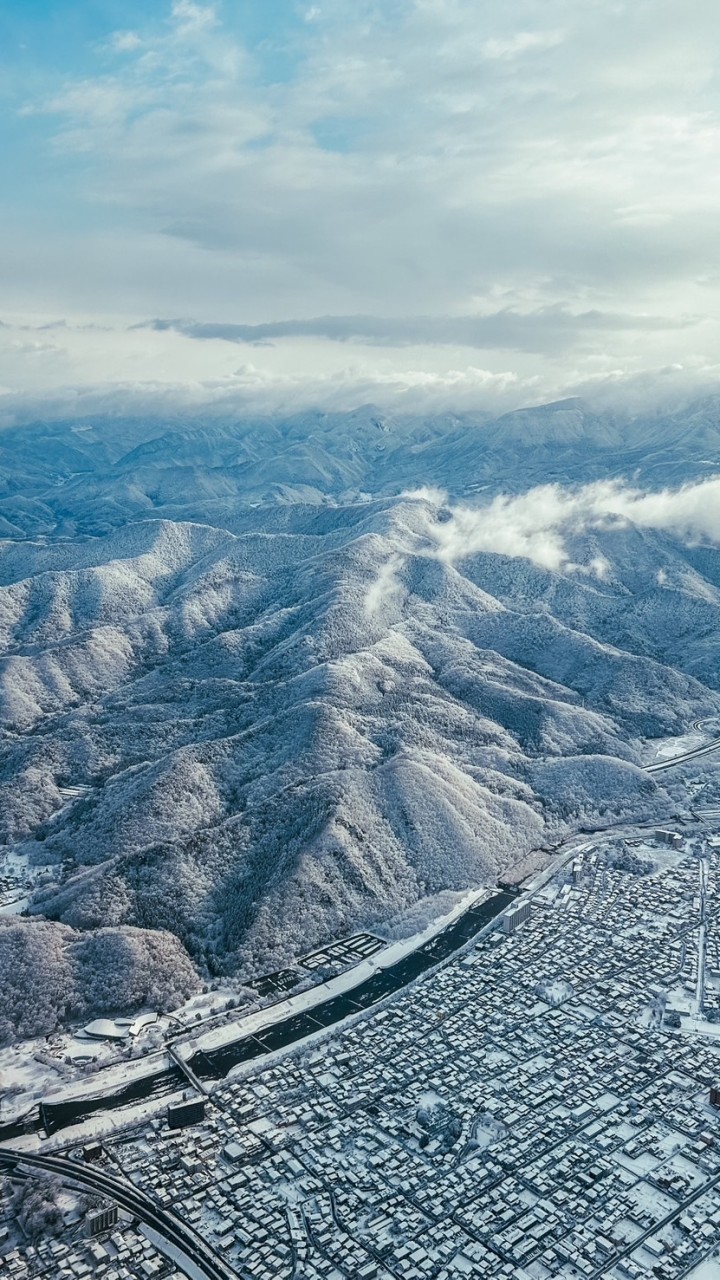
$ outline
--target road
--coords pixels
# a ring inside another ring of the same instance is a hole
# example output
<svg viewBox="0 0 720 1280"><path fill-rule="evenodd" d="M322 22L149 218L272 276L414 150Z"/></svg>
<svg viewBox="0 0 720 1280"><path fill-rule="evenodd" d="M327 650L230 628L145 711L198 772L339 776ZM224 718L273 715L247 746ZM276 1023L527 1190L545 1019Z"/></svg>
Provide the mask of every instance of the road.
<svg viewBox="0 0 720 1280"><path fill-rule="evenodd" d="M236 1064L269 1054L275 1049L300 1040L320 1029L342 1019L340 1015L322 1017L317 1026L310 1010L295 1017L283 1017L274 1025L268 1025L260 1036L241 1036L235 1044L208 1054L199 1053L188 1062L167 1045L173 1063L170 1072L163 1070L152 1077L152 1091L171 1092L173 1070L181 1078L190 1079L201 1092L209 1092L200 1079L219 1079ZM96 1110L111 1110L124 1100L112 1094L103 1098L79 1098L74 1102L53 1106L49 1132L80 1120L84 1115ZM523 899L531 898L555 875L564 861L587 848L588 842L575 843L580 838L608 833L614 825L621 827L626 825L622 822L592 832L579 833L569 838L561 855L554 858L549 866L526 887ZM672 768L720 749L720 736L700 747L645 767L651 775ZM396 984L389 984L362 1007L373 1004L419 975L412 971ZM17 1137L19 1126L0 1126L0 1141L12 1141ZM343 999L345 1016L356 1011L352 1006L352 1000ZM145 1085L141 1080L138 1085L138 1100L146 1095ZM377 987L388 975L377 975L373 981ZM212 1069L209 1058L218 1059L218 1069ZM446 957L438 955L427 967ZM498 915L503 904L498 903ZM332 1002L327 1003L328 1014Z"/></svg>
<svg viewBox="0 0 720 1280"><path fill-rule="evenodd" d="M77 1185L96 1193L102 1193L154 1231L168 1249L168 1256L173 1257L173 1250L182 1253L192 1265L192 1273L206 1280L238 1280L238 1273L192 1228L156 1203L150 1196L130 1183L110 1175L96 1164L86 1166L66 1157L31 1154L0 1148L0 1169L11 1172L19 1167L39 1170L57 1175L63 1183Z"/></svg>
<svg viewBox="0 0 720 1280"><path fill-rule="evenodd" d="M649 773L657 773L711 753L720 749L720 738L717 738L702 746L674 757L645 766L645 771Z"/></svg>
<svg viewBox="0 0 720 1280"><path fill-rule="evenodd" d="M97 1082L98 1092L56 1102L49 1100L41 1103L42 1123L48 1135L78 1123L97 1111L107 1111L154 1096L162 1097L192 1079L203 1093L210 1092L203 1082L222 1079L234 1066L266 1056L324 1030L372 1007L440 964L494 924L495 920L515 899L512 893L500 891L470 907L431 937L393 963L385 966L373 960L371 976L358 977L357 984L323 999L319 987L317 1004L288 1013L286 1001L280 1002L275 1018L254 1034L247 1032L215 1048L196 1050L191 1058L179 1065L179 1051L166 1046L173 1064L140 1078L119 1092L102 1094L102 1081ZM15 1141L18 1132L4 1132L0 1126L0 1141ZM42 1127L39 1119L23 1128L23 1133Z"/></svg>
<svg viewBox="0 0 720 1280"><path fill-rule="evenodd" d="M656 1235L682 1215L700 1198L720 1185L720 1174L700 1185L691 1195L659 1221L655 1222L639 1236L609 1258L591 1275L590 1280L600 1280L600 1277L607 1276L611 1268L614 1269L618 1263L636 1251L652 1236Z"/></svg>
<svg viewBox="0 0 720 1280"><path fill-rule="evenodd" d="M707 938L706 913L706 898L709 868L708 860L704 858L698 863L699 873L699 895L700 901L697 967L696 1002L696 1017L702 1017L704 1000L705 974Z"/></svg>

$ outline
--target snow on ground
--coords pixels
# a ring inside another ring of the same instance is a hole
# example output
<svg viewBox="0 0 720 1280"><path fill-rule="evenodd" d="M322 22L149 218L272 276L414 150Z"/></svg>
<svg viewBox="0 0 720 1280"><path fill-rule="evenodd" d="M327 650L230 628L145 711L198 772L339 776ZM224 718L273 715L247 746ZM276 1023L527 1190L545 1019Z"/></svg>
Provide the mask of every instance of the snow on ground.
<svg viewBox="0 0 720 1280"><path fill-rule="evenodd" d="M167 1258L180 1269L180 1274L187 1277L187 1280L206 1280L206 1272L200 1269L191 1258L172 1245L151 1228L142 1224L140 1230L162 1255Z"/></svg>
<svg viewBox="0 0 720 1280"><path fill-rule="evenodd" d="M71 1032L24 1042L0 1049L0 1124L24 1115L43 1098L65 1094L73 1097L116 1089L132 1079L157 1072L168 1062L166 1055L154 1052L134 1058L127 1058L127 1047L122 1048L115 1042L80 1038ZM130 1050L136 1053L156 1042L157 1024L142 1030Z"/></svg>
<svg viewBox="0 0 720 1280"><path fill-rule="evenodd" d="M647 764L658 763L689 752L701 747L712 740L713 735L701 729L694 729L682 735L646 741L642 750L643 763Z"/></svg>
<svg viewBox="0 0 720 1280"><path fill-rule="evenodd" d="M652 863L654 870L653 874L658 873L682 861L687 855L687 849L676 850L669 846L661 845L656 840L646 839L632 842L632 852L642 861Z"/></svg>
<svg viewBox="0 0 720 1280"><path fill-rule="evenodd" d="M10 1118L25 1114L43 1095L48 1089L57 1085L60 1077L57 1069L45 1063L40 1063L34 1055L46 1045L44 1041L25 1042L21 1045L0 1049L0 1123L6 1123Z"/></svg>
<svg viewBox="0 0 720 1280"><path fill-rule="evenodd" d="M681 1023L683 1032L705 1036L720 1042L720 1023L712 1023L703 1018L692 1017L683 1017Z"/></svg>
<svg viewBox="0 0 720 1280"><path fill-rule="evenodd" d="M355 965L338 976L278 1003L202 1033L190 1042L182 1042L176 1047L187 1059L198 1050L214 1049L259 1031L291 1015L306 1011L331 998L351 990L370 977L380 969L390 967L436 935L472 906L484 901L493 892L486 888L467 892L456 902L451 911L427 925L422 931L388 946L368 960Z"/></svg>
<svg viewBox="0 0 720 1280"><path fill-rule="evenodd" d="M685 1280L720 1280L720 1259L715 1258L706 1260L686 1274Z"/></svg>
<svg viewBox="0 0 720 1280"><path fill-rule="evenodd" d="M120 1129L129 1129L144 1125L164 1114L168 1106L182 1100L185 1089L109 1111L95 1113L77 1124L67 1126L46 1140L37 1133L14 1138L11 1147L30 1152L37 1151L46 1154L74 1145L82 1145L108 1137Z"/></svg>
<svg viewBox="0 0 720 1280"><path fill-rule="evenodd" d="M5 901L0 907L0 916L19 915L26 909L29 904L30 899L26 896L19 896L8 901Z"/></svg>
<svg viewBox="0 0 720 1280"><path fill-rule="evenodd" d="M380 952L329 981L260 1010L229 1012L226 1007L231 988L209 991L194 997L174 1015L165 1016L139 1032L155 1039L169 1031L178 1034L177 1046L186 1058L200 1048L211 1049L244 1037L342 992L348 991L373 973L392 964L435 935L469 907L487 897L493 891L481 888L458 897L451 910L411 937L389 944ZM136 1077L160 1072L168 1063L166 1051L149 1052L133 1061L122 1057L118 1046L66 1035L0 1051L0 1080L10 1094L0 1119L5 1120L25 1113L42 1097L51 1095L72 1097L116 1089ZM594 838L574 836L555 855L551 866L536 875L524 896L542 892L548 880L562 871L563 865L583 851L602 851L605 837L600 833ZM632 851L653 864L675 863L682 855L653 841L638 827L622 827L623 836L632 842ZM720 1025L691 1018L692 992L680 985L669 994L669 1003L683 1013L683 1031L720 1037ZM134 1113L130 1108L92 1119L93 1126L99 1123L113 1129L123 1126ZM182 1023L197 1016L214 1020L224 1014L223 1024L195 1030L191 1025L182 1033ZM83 1071L76 1061L91 1053L102 1070ZM153 1115L166 1106L166 1099L145 1104ZM48 1055L45 1061L39 1061L32 1054ZM64 1062L65 1058L76 1058L75 1065ZM606 838L615 842L618 836L614 832ZM588 1006L586 1015L594 1017L594 1011Z"/></svg>
<svg viewBox="0 0 720 1280"><path fill-rule="evenodd" d="M135 1079L165 1071L171 1061L163 1049L132 1060L122 1056L117 1043L80 1039L72 1035L52 1036L52 1062L39 1063L35 1053L51 1058L49 1043L43 1039L0 1050L0 1081L7 1103L0 1116L2 1122L25 1115L41 1099L61 1100L117 1090ZM353 988L380 969L392 965L437 934L471 906L483 901L492 891L483 888L460 896L451 910L414 935L389 945L381 952L332 979L298 995L179 1042L175 1047L184 1058L190 1058L198 1049L217 1048ZM104 1125L107 1132L130 1123L134 1108L120 1108L72 1127L87 1138L99 1132L97 1125ZM191 999L178 1013L210 1017L226 1005L227 992L215 991ZM178 1015L166 1016L139 1031L141 1039L145 1031L155 1039L178 1024ZM142 1104L144 1116L155 1114L167 1105L167 1098ZM93 1058L92 1071L82 1073L77 1058ZM63 1061L67 1057L76 1059L75 1064Z"/></svg>
<svg viewBox="0 0 720 1280"><path fill-rule="evenodd" d="M49 884L57 878L58 867L52 864L42 865L31 865L26 854L19 852L14 846L7 846L0 850L0 915L12 915L22 913L29 904L31 890L40 885Z"/></svg>

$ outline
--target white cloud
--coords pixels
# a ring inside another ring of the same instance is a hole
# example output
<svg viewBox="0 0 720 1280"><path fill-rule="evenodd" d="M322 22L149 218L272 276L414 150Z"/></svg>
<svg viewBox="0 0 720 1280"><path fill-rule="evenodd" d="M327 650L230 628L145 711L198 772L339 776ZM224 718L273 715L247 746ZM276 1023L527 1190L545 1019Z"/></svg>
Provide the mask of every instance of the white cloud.
<svg viewBox="0 0 720 1280"><path fill-rule="evenodd" d="M113 51L121 53L130 53L135 52L141 48L143 43L142 39L135 31L118 31L113 34L110 44Z"/></svg>
<svg viewBox="0 0 720 1280"><path fill-rule="evenodd" d="M489 59L508 59L517 57L534 50L552 49L563 41L563 34L559 31L522 31L500 38L494 37L485 41L482 46L482 54Z"/></svg>
<svg viewBox="0 0 720 1280"><path fill-rule="evenodd" d="M438 504L441 494L407 494L425 504L422 551L450 564L485 551L529 560L541 567L558 572L573 572L583 568L602 580L608 576L611 567L606 560L593 554L584 566L573 562L567 540L594 530L630 524L640 528L666 532L693 545L704 541L720 545L720 476L676 489L647 492L616 481L598 482L575 490L554 485L539 486L519 496L498 496L486 507Z"/></svg>
<svg viewBox="0 0 720 1280"><path fill-rule="evenodd" d="M296 337L320 337L332 341L384 347L432 345L474 348L550 352L582 345L600 332L611 333L620 331L649 332L677 331L698 323L696 318L677 315L662 317L658 316L606 313L595 310L577 313L555 305L521 313L508 307L500 311L477 314L391 317L369 316L329 316L281 321L255 325L158 319L148 322L145 327L160 331L173 330L200 341L221 341L245 344L260 344Z"/></svg>
<svg viewBox="0 0 720 1280"><path fill-rule="evenodd" d="M720 111L714 65L720 22L715 0L697 0L692 19L674 2L567 5L567 0L519 0L512 6L468 0L343 0L297 9L297 22L279 21L264 40L244 40L232 8L177 0L160 20L116 33L96 64L24 105L55 148L52 165L42 164L43 182L62 177L0 241L7 303L12 309L140 320L149 315L190 315L226 326L278 328L289 361L312 357L306 376L333 392L339 363L330 349L347 317L373 318L376 354L358 353L364 369L357 384L407 385L416 396L426 374L429 400L454 388L461 406L485 381L489 396L508 384L541 398L570 385L603 385L643 378L643 370L682 365L694 377L714 363L720 336L720 275L714 268L720 195ZM256 355L262 377L277 378L280 399L286 374L273 356ZM221 382L229 373L221 343L202 359ZM311 316L325 318L312 352L297 329ZM500 318L510 336L506 347L488 331ZM179 344L175 377L182 380L187 346ZM441 359L430 350L439 340L450 348ZM392 352L398 340L412 349L408 355Z"/></svg>
<svg viewBox="0 0 720 1280"><path fill-rule="evenodd" d="M399 606L405 593L398 575L404 562L403 556L398 553L390 556L385 563L381 565L375 578L371 583L366 593L364 604L369 617L380 615L389 609L394 609Z"/></svg>
<svg viewBox="0 0 720 1280"><path fill-rule="evenodd" d="M584 562L573 559L580 536L619 525L665 532L691 545L706 542L720 546L720 476L672 490L645 491L618 481L599 482L574 489L548 484L514 496L498 495L484 507L450 503L444 491L426 487L404 493L404 499L418 503L420 517L404 527L386 561L381 565L366 594L365 605L370 616L400 608L405 591L401 576L410 556L429 557L452 566L482 552L527 560L540 568L557 574L584 574L601 582L610 579L613 567L607 558L593 549ZM661 569L655 577L659 586L667 584L667 573Z"/></svg>
<svg viewBox="0 0 720 1280"><path fill-rule="evenodd" d="M249 413L290 414L305 409L325 408L343 410L370 403L402 413L414 413L457 406L503 411L517 406L532 394L532 383L522 384L512 372L498 374L472 367L438 375L415 369L381 371L360 365L343 367L326 374L263 370L255 364L244 364L221 378L200 377L179 382L167 380L86 382L73 386L58 386L54 367L46 389L33 391L13 389L0 398L0 425L17 425L40 417L55 420L104 414L113 415L224 416ZM5 371L0 346L0 373ZM126 350L122 363L130 364Z"/></svg>
<svg viewBox="0 0 720 1280"><path fill-rule="evenodd" d="M217 13L214 5L202 5L195 3L191 0L174 0L172 7L172 18L177 25L178 30L185 34L195 34L217 25Z"/></svg>
<svg viewBox="0 0 720 1280"><path fill-rule="evenodd" d="M172 416L294 413L298 410L324 408L348 410L367 403L394 413L466 412L495 415L525 407L579 396L592 410L613 415L671 414L720 393L720 366L699 362L647 370L628 376L616 369L580 380L575 369L532 367L520 374L510 351L457 351L449 345L400 348L396 354L348 341L329 343L314 335L240 348L232 341L199 341L174 326L131 326L105 315L60 319L39 315L29 318L13 317L0 324L0 414L5 424L92 414L167 414ZM155 263L149 256L146 271L150 284ZM252 359L237 363L240 350L251 353ZM178 272L183 270L183 254L178 254ZM192 266L191 257L184 264L186 277ZM121 278L123 258L116 265Z"/></svg>

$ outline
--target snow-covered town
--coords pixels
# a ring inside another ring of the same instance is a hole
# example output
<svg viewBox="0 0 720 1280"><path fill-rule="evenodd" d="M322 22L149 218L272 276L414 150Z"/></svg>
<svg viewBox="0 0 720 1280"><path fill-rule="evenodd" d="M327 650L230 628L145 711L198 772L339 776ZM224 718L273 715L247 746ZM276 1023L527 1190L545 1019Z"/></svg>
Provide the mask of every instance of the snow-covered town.
<svg viewBox="0 0 720 1280"><path fill-rule="evenodd" d="M720 1273L720 844L701 823L621 837L610 835L582 842L455 955L368 1014L357 1011L333 1031L320 1031L291 1049L236 1067L224 1081L156 1101L153 1114L91 1141L79 1127L56 1134L51 1148L138 1189L196 1231L228 1269L243 1280L356 1280L444 1280L463 1275L543 1280L556 1276L709 1280ZM74 1212L64 1233L34 1247L11 1224L14 1189L7 1183L0 1249L0 1277L95 1276L108 1280L172 1274L184 1263L159 1254L126 1214L98 1235Z"/></svg>
<svg viewBox="0 0 720 1280"><path fill-rule="evenodd" d="M152 1276L167 1280L184 1275L163 1257L137 1227L128 1223L107 1231L100 1239L89 1236L80 1243L68 1243L52 1238L29 1245L22 1251L16 1248L5 1253L0 1262L0 1275L9 1277L41 1276L67 1280L71 1277L103 1276L107 1280L130 1280L149 1280ZM86 1236L85 1217L79 1232ZM80 1216L71 1212L69 1216L70 1223Z"/></svg>
<svg viewBox="0 0 720 1280"><path fill-rule="evenodd" d="M3 167L0 323L0 1280L720 1280L720 136L720 0L105 0L0 1Z"/></svg>

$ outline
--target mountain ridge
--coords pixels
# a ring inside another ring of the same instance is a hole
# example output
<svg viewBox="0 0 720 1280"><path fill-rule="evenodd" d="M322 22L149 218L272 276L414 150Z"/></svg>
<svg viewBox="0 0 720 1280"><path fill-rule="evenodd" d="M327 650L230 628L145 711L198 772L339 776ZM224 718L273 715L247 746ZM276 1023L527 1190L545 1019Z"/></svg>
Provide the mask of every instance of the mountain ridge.
<svg viewBox="0 0 720 1280"><path fill-rule="evenodd" d="M0 542L0 840L14 861L47 870L19 932L41 924L93 938L100 929L136 929L169 934L202 976L231 972L246 977L357 927L374 927L437 893L489 883L530 850L584 826L667 816L674 809L667 779L652 779L641 768L646 739L681 733L696 720L719 714L720 529L715 535L715 490L688 465L682 490L635 488L590 477L586 485L519 487L536 462L533 457L480 494L469 471L462 500L449 496L455 461L409 493L335 495L319 502L222 498L223 521L176 519L158 498L150 514L132 503L117 520L86 519L97 508L94 472L73 479L59 527ZM154 440L173 495L182 487L172 449ZM153 947L134 951L151 986ZM218 507L189 488L184 507Z"/></svg>

